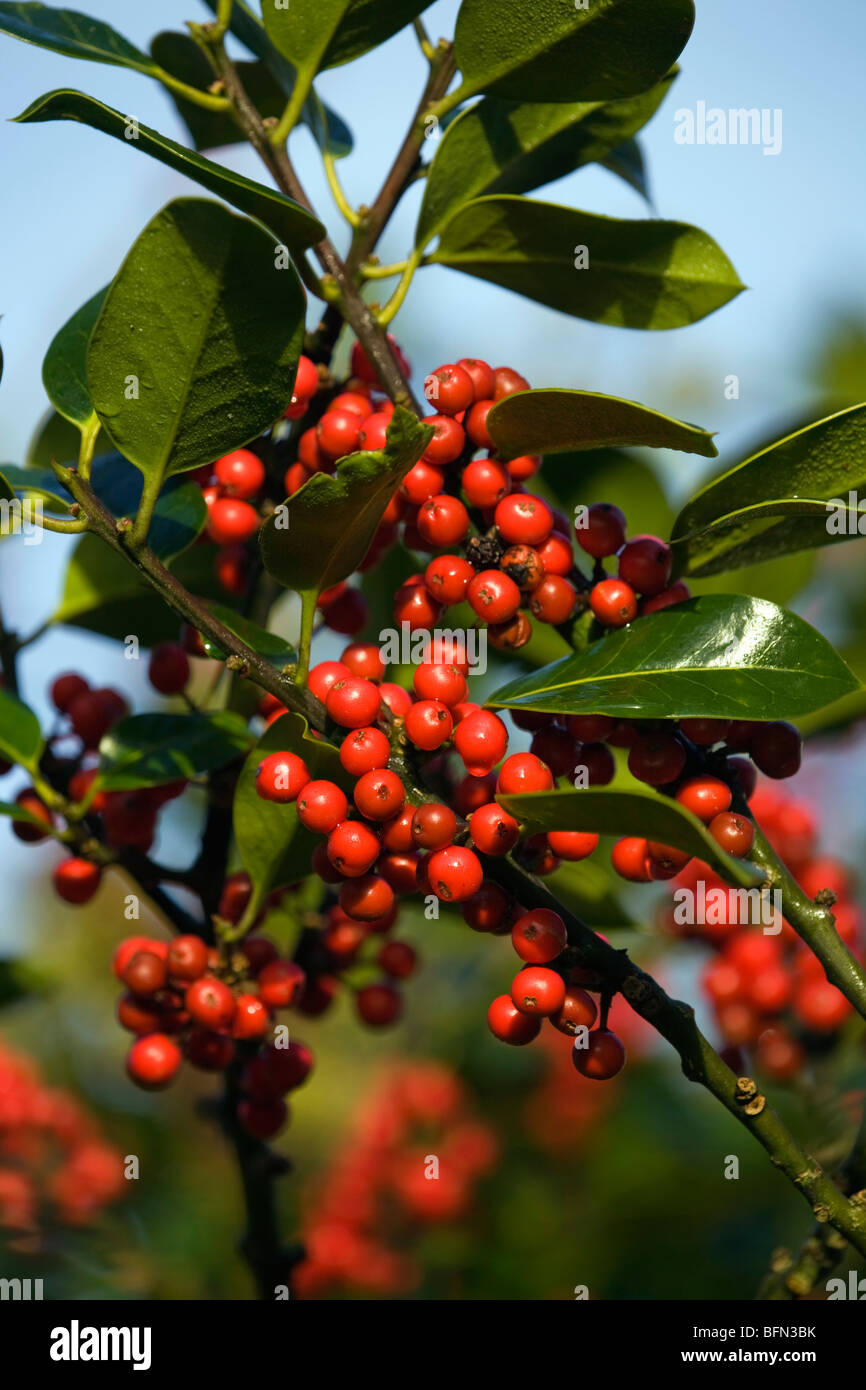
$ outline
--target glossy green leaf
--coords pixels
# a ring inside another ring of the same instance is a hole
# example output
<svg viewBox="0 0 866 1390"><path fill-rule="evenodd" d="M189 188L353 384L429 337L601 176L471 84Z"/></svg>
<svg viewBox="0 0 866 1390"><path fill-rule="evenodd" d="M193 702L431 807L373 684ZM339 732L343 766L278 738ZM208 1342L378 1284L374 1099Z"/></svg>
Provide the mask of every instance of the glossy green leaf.
<svg viewBox="0 0 866 1390"><path fill-rule="evenodd" d="M522 103L488 98L467 109L450 124L437 149L428 174L416 234L416 244L425 246L460 206L484 194L521 194L553 181L588 163L604 160L651 118L671 85L675 74L669 74L664 80L636 97L616 102Z"/></svg>
<svg viewBox="0 0 866 1390"><path fill-rule="evenodd" d="M262 58L271 47L259 23L263 53L256 62L236 61L235 66L245 92L263 117L279 117L293 86L294 77L291 65L272 49L272 55L280 60L280 69L275 73ZM151 51L155 60L174 77L205 92L214 80L214 73L204 53L189 34L164 30L151 41ZM205 150L245 142L245 135L230 113L209 110L170 90L171 96L191 136L196 150ZM351 135L340 116L325 106L312 94L304 109L304 121L321 147L338 157L348 154L352 147ZM279 74L282 67L286 70L282 80Z"/></svg>
<svg viewBox="0 0 866 1390"><path fill-rule="evenodd" d="M579 862L564 863L547 882L555 896L569 909L595 930L604 930L620 927L633 927L637 924L620 900L613 881L613 872L600 861L599 855Z"/></svg>
<svg viewBox="0 0 866 1390"><path fill-rule="evenodd" d="M190 150L142 124L131 125L129 116L76 90L60 89L40 97L15 118L20 124L65 119L79 121L119 140L131 148L140 150L187 177L249 216L263 223L290 249L299 250L314 244L325 236L325 228L312 214L281 192L251 180Z"/></svg>
<svg viewBox="0 0 866 1390"><path fill-rule="evenodd" d="M325 740L313 738L303 717L288 712L270 725L245 762L239 779L233 807L234 835L241 861L250 878L259 901L273 886L295 882L312 872L311 855L321 838L305 829L299 822L295 804L276 804L257 796L255 775L259 763L272 751L292 751L302 758L313 777L335 781L349 791L350 787L336 748Z"/></svg>
<svg viewBox="0 0 866 1390"><path fill-rule="evenodd" d="M214 616L249 647L279 669L297 662L297 652L286 640L243 617L221 604L211 603L207 605ZM219 660L225 660L227 655L210 639L202 633L203 644L209 656Z"/></svg>
<svg viewBox="0 0 866 1390"><path fill-rule="evenodd" d="M67 513L72 502L71 496L63 489L52 470L37 468L22 468L16 465L2 465L2 473L10 490L10 495L39 498L47 507L50 513L62 514Z"/></svg>
<svg viewBox="0 0 866 1390"><path fill-rule="evenodd" d="M676 328L697 321L731 300L744 288L728 258L710 235L688 224L655 220L624 220L608 218L557 205L513 196L490 196L468 203L448 222L428 263L445 265L499 285L571 315L611 325L656 330Z"/></svg>
<svg viewBox="0 0 866 1390"><path fill-rule="evenodd" d="M36 770L43 745L39 722L32 710L9 692L0 688L0 755L7 760L21 765L31 771Z"/></svg>
<svg viewBox="0 0 866 1390"><path fill-rule="evenodd" d="M213 714L195 713L152 713L129 716L115 724L100 743L99 783L105 789L117 791L160 785L183 779L189 780L224 767L247 752L252 741L244 719L230 711L220 711Z"/></svg>
<svg viewBox="0 0 866 1390"><path fill-rule="evenodd" d="M53 338L43 363L42 380L49 398L59 413L76 426L82 427L94 413L86 378L86 357L90 336L105 299L107 288L96 294L73 315Z"/></svg>
<svg viewBox="0 0 866 1390"><path fill-rule="evenodd" d="M611 632L584 651L508 683L490 698L489 705L566 713L602 713L622 718L671 719L698 717L757 719L795 719L856 690L860 684L827 640L799 617L765 600L738 595L713 595L690 600L642 618L626 628Z"/></svg>
<svg viewBox="0 0 866 1390"><path fill-rule="evenodd" d="M497 801L523 824L531 835L551 830L584 831L623 836L642 836L679 848L708 864L727 881L747 887L759 885L765 875L747 861L736 859L722 850L704 825L675 800L647 788L631 790L592 787L517 795L497 795Z"/></svg>
<svg viewBox="0 0 866 1390"><path fill-rule="evenodd" d="M718 454L711 434L700 427L669 417L637 403L593 392L553 388L519 392L498 402L488 415L488 429L501 456L511 458L524 454L555 454L573 450L641 446L664 448L714 457Z"/></svg>
<svg viewBox="0 0 866 1390"><path fill-rule="evenodd" d="M288 5L277 5L274 0L264 0L262 11L266 32L276 48L303 73L312 73L348 62L384 42L428 7L432 0L332 0L291 0Z"/></svg>
<svg viewBox="0 0 866 1390"><path fill-rule="evenodd" d="M131 68L153 76L158 70L152 60L106 23L73 10L58 9L39 3L0 3L0 32L71 57Z"/></svg>
<svg viewBox="0 0 866 1390"><path fill-rule="evenodd" d="M385 450L354 453L341 461L334 476L316 472L267 522L259 535L264 567L284 586L302 592L319 592L351 574L366 554L385 509L406 473L418 461L432 433L429 426L421 426L412 414L398 406L388 428Z"/></svg>
<svg viewBox="0 0 866 1390"><path fill-rule="evenodd" d="M289 402L304 331L304 295L292 266L277 267L272 239L251 221L234 216L218 204L192 199L172 202L149 223L132 247L111 286L91 339L88 355L88 383L98 415L120 452L147 476L159 478L199 466L251 440L274 422ZM129 381L137 382L138 398L129 392Z"/></svg>
<svg viewBox="0 0 866 1390"><path fill-rule="evenodd" d="M706 486L686 504L674 524L672 535L679 572L698 576L715 574L792 552L820 547L866 534L866 405L860 404L805 427L763 449Z"/></svg>
<svg viewBox="0 0 866 1390"><path fill-rule="evenodd" d="M593 0L579 7L570 0L510 0L506 9L496 0L463 0L458 16L455 37L456 58L463 77L463 94L482 92L521 101L612 100L645 91L669 70L689 38L694 21L693 0Z"/></svg>
<svg viewBox="0 0 866 1390"><path fill-rule="evenodd" d="M7 478L6 473L10 466L5 464L0 472L0 500L4 500L10 502L14 500L15 494L14 490Z"/></svg>
<svg viewBox="0 0 866 1390"><path fill-rule="evenodd" d="M81 438L79 429L56 411L52 410L42 419L28 445L25 463L27 467L49 469L52 458L57 463L68 464L77 462Z"/></svg>
<svg viewBox="0 0 866 1390"><path fill-rule="evenodd" d="M622 179L649 202L650 196L646 165L642 148L638 140L633 138L624 142L600 161L601 165Z"/></svg>

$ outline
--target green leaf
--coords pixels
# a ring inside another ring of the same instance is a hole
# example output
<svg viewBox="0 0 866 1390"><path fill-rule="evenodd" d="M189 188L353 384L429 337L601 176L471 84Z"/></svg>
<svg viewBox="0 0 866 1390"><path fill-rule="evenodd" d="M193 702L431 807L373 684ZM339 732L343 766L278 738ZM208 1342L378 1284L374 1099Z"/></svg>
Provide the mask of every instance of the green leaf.
<svg viewBox="0 0 866 1390"><path fill-rule="evenodd" d="M643 152L640 143L633 138L626 141L600 161L603 167L620 177L645 199L650 200L648 180Z"/></svg>
<svg viewBox="0 0 866 1390"><path fill-rule="evenodd" d="M579 862L563 863L548 882L552 892L567 907L595 930L636 926L634 919L622 904L612 882L613 871L605 867L597 856Z"/></svg>
<svg viewBox="0 0 866 1390"><path fill-rule="evenodd" d="M224 767L248 751L252 740L244 720L230 710L212 714L194 713L183 714L161 713L133 715L118 722L100 742L99 784L105 789L116 791L163 785L181 779L191 779Z"/></svg>
<svg viewBox="0 0 866 1390"><path fill-rule="evenodd" d="M259 763L272 751L292 751L302 758L313 778L332 780L348 790L347 776L340 763L338 750L327 741L314 738L302 716L288 712L270 725L259 743L248 756L239 778L233 809L234 836L243 866L250 876L258 901L275 885L295 882L311 873L311 854L321 838L300 825L295 804L283 805L264 800L257 795L255 774Z"/></svg>
<svg viewBox="0 0 866 1390"><path fill-rule="evenodd" d="M497 403L488 417L488 426L499 453L507 458L536 453L553 454L582 449L613 448L638 445L669 449L715 457L717 453L711 434L700 427L668 417L637 403L593 392L551 388L519 392Z"/></svg>
<svg viewBox="0 0 866 1390"><path fill-rule="evenodd" d="M676 328L699 320L731 300L744 288L728 258L710 236L689 224L656 220L623 220L604 217L548 203L511 196L482 197L462 208L448 223L428 263L444 265L497 284L573 316L612 325L657 330Z"/></svg>
<svg viewBox="0 0 866 1390"><path fill-rule="evenodd" d="M107 24L74 10L56 9L40 3L0 3L0 32L71 57L131 68L149 75L155 75L158 70L152 60Z"/></svg>
<svg viewBox="0 0 866 1390"><path fill-rule="evenodd" d="M192 480L177 475L165 484L155 505L151 525L148 532L148 545L163 562L168 562L191 546L203 530L207 520L207 509L200 486ZM143 485L142 474L119 454L114 453L95 460L92 469L91 480L94 490L116 518L134 517L138 509Z"/></svg>
<svg viewBox="0 0 866 1390"><path fill-rule="evenodd" d="M264 629L221 604L209 603L209 608L213 615L249 647L279 669L296 662L297 654L293 647L281 637ZM224 661L227 655L214 642L202 633L203 644L209 656Z"/></svg>
<svg viewBox="0 0 866 1390"><path fill-rule="evenodd" d="M53 409L47 413L37 428L28 446L25 462L27 467L48 469L52 458L57 462L63 464L77 463L81 437L78 428Z"/></svg>
<svg viewBox="0 0 866 1390"><path fill-rule="evenodd" d="M260 37L257 48L247 42L251 50L258 53L258 62L235 61L235 66L243 88L264 118L280 116L294 85L294 69L270 44L262 26L251 13L240 8L236 0L233 11L233 31L249 33L243 21L236 29L234 16L244 16ZM214 80L214 73L204 53L189 34L164 30L151 41L151 51L158 64L173 76L205 92ZM205 109L175 92L169 91L198 151L244 142L246 137L230 113ZM304 108L303 119L320 146L338 158L351 152L353 138L341 118L311 94Z"/></svg>
<svg viewBox="0 0 866 1390"><path fill-rule="evenodd" d="M293 267L276 268L272 239L251 221L234 216L218 204L186 198L171 203L149 223L131 249L112 284L92 336L88 356L88 382L98 415L117 447L149 480L197 467L254 438L273 423L289 402L304 332L304 296ZM138 382L139 399L127 396L130 378Z"/></svg>
<svg viewBox="0 0 866 1390"><path fill-rule="evenodd" d="M192 151L140 123L133 127L128 116L76 90L60 89L48 93L34 101L15 120L21 124L62 119L79 121L121 141L130 148L141 150L189 178L249 216L263 223L292 250L303 250L324 238L325 228L312 214L284 194L247 178Z"/></svg>
<svg viewBox="0 0 866 1390"><path fill-rule="evenodd" d="M366 554L387 505L406 473L421 456L432 433L429 426L421 426L412 414L398 406L388 427L385 450L354 453L340 462L334 475L316 473L268 520L259 535L264 566L283 586L302 592L319 592L353 573Z"/></svg>
<svg viewBox="0 0 866 1390"><path fill-rule="evenodd" d="M7 760L21 765L32 772L36 770L43 746L42 736L38 719L30 708L7 691L0 689L0 754Z"/></svg>
<svg viewBox="0 0 866 1390"><path fill-rule="evenodd" d="M530 834L556 830L575 830L617 835L646 837L681 849L708 864L726 880L747 887L759 885L765 875L747 861L734 858L722 850L704 825L676 801L648 788L629 790L590 787L517 795L497 795L497 801L524 824Z"/></svg>
<svg viewBox="0 0 866 1390"><path fill-rule="evenodd" d="M483 194L520 194L553 181L592 161L603 161L651 118L675 78L673 73L635 98L616 102L544 103L521 103L488 98L464 111L450 124L437 149L428 174L416 234L416 245L423 246L438 233L458 207Z"/></svg>
<svg viewBox="0 0 866 1390"><path fill-rule="evenodd" d="M463 0L458 16L455 37L456 58L463 77L463 95L481 91L514 100L558 102L617 99L644 91L668 71L689 39L694 20L693 0L594 0L579 9L571 0L510 0L505 13L497 0Z"/></svg>
<svg viewBox="0 0 866 1390"><path fill-rule="evenodd" d="M0 500L13 501L15 497L15 493L6 476L6 472L0 471ZM10 465L4 465L4 469L8 472Z"/></svg>
<svg viewBox="0 0 866 1390"><path fill-rule="evenodd" d="M278 8L272 0L264 0L263 19L268 36L279 51L302 73L314 74L320 70L346 63L384 42L427 8L431 0L332 0L291 0L290 5Z"/></svg>
<svg viewBox="0 0 866 1390"><path fill-rule="evenodd" d="M22 468L16 465L4 465L2 469L4 478L12 490L12 495L16 494L22 497L36 497L47 503L50 511L62 514L68 512L72 499L62 486L52 471L48 469L32 468Z"/></svg>
<svg viewBox="0 0 866 1390"><path fill-rule="evenodd" d="M73 315L54 337L43 362L42 377L46 392L57 411L69 421L79 427L84 426L94 413L86 381L86 357L90 336L105 299L107 287L95 295Z"/></svg>
<svg viewBox="0 0 866 1390"><path fill-rule="evenodd" d="M782 555L858 538L857 526L866 511L866 498L859 495L866 486L866 405L860 404L809 425L768 446L707 485L687 503L674 523L672 537L679 572L698 576L715 574ZM831 498L839 506L828 510ZM865 520L859 535L866 534Z"/></svg>
<svg viewBox="0 0 866 1390"><path fill-rule="evenodd" d="M46 972L35 967L31 962L12 958L1 958L0 963L0 1007L5 1007L39 995L46 995L53 990L57 981ZM21 819L27 819L16 806L15 813ZM4 805L0 805L0 813L6 814L10 813Z"/></svg>
<svg viewBox="0 0 866 1390"><path fill-rule="evenodd" d="M602 713L621 718L669 719L709 717L757 720L792 719L815 710L858 688L860 684L827 640L799 617L761 599L737 595L713 595L690 600L642 618L629 627L607 634L584 652L517 678L496 692L488 702L491 706L577 714Z"/></svg>

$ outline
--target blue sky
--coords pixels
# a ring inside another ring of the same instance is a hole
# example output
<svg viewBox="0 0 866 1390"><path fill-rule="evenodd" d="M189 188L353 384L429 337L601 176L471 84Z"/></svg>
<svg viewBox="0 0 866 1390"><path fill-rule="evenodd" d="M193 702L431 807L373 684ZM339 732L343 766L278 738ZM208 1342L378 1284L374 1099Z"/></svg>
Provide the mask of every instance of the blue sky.
<svg viewBox="0 0 866 1390"><path fill-rule="evenodd" d="M719 430L722 458L732 463L761 426L809 405L801 369L812 336L841 309L864 311L862 98L866 8L856 0L832 0L819 9L804 0L731 1L700 0L695 32L683 56L681 77L644 136L656 216L696 223L718 239L750 290L700 324L670 333L639 333L581 323L445 269L422 271L395 328L420 374L458 354L508 360L534 382L584 387L636 399ZM41 357L61 322L109 279L142 226L173 196L195 193L196 187L139 153L75 123L23 126L7 123L36 97L60 85L83 89L179 140L184 134L169 98L149 79L121 69L70 60L0 35L0 160L4 183L4 216L0 222L0 337L6 362L0 395L1 458L17 462L46 403L40 380ZM354 128L357 149L340 169L352 201L370 200L394 154L424 79L424 64L410 30L373 55L322 76L319 90ZM782 152L769 158L756 146L686 146L674 142L675 111L704 101L708 106L782 109ZM13 623L29 630L52 610L68 545L53 537L43 546L2 546L0 570L4 603ZM129 685L129 667L100 640L68 631L34 650L25 663L29 695L40 708L50 672L73 662ZM106 0L79 1L144 48L155 31L207 16L196 0L151 0L145 5ZM649 215L640 197L606 171L589 169L560 182L540 196L610 215L634 218ZM292 140L299 170L315 203L334 230L339 231L311 139L302 131ZM401 259L410 245L417 199L409 195L380 247L383 260ZM453 32L456 0L437 0L424 17L432 36ZM702 473L700 460L670 460L672 486L689 490ZM233 149L220 157L259 178L253 154ZM740 379L740 400L725 400L724 380L732 372Z"/></svg>

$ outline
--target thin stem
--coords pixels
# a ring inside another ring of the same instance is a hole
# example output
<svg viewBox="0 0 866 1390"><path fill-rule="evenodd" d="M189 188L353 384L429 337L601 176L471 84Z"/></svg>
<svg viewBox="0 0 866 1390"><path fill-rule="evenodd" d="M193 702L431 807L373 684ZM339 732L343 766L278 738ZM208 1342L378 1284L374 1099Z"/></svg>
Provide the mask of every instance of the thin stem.
<svg viewBox="0 0 866 1390"><path fill-rule="evenodd" d="M360 225L361 219L348 202L339 180L336 169L336 162L333 155L325 149L322 153L323 165L330 190L335 203L342 216L353 229Z"/></svg>
<svg viewBox="0 0 866 1390"><path fill-rule="evenodd" d="M377 316L377 320L382 327L390 324L402 305L407 295L420 261L420 253L416 249L410 256L407 261L399 283L387 303Z"/></svg>
<svg viewBox="0 0 866 1390"><path fill-rule="evenodd" d="M185 99L207 110L228 113L231 109L231 103L226 97L203 91L176 78L162 68L148 69L149 73L164 85Z"/></svg>
<svg viewBox="0 0 866 1390"><path fill-rule="evenodd" d="M829 908L809 899L757 827L750 858L764 871L770 887L781 891L784 917L822 964L828 980L841 991L861 1016L866 1018L866 972L850 951L837 932L833 916Z"/></svg>
<svg viewBox="0 0 866 1390"><path fill-rule="evenodd" d="M365 262L360 268L360 273L365 280L379 280L401 275L405 272L408 264L407 259L387 265L379 265L372 262Z"/></svg>
<svg viewBox="0 0 866 1390"><path fill-rule="evenodd" d="M219 0L216 21L210 32L214 39L222 41L227 33L231 24L234 0Z"/></svg>
<svg viewBox="0 0 866 1390"><path fill-rule="evenodd" d="M413 21L413 28L419 43L422 52L427 59L432 64L435 60L435 49L433 44L430 39L426 29L420 18L416 17Z"/></svg>
<svg viewBox="0 0 866 1390"><path fill-rule="evenodd" d="M301 594L302 610L299 643L299 653L295 679L296 684L302 689L306 688L310 661L310 652L316 613L316 593L311 590L304 590Z"/></svg>
<svg viewBox="0 0 866 1390"><path fill-rule="evenodd" d="M98 416L93 412L89 418L81 428L81 435L79 451L78 468L79 474L85 481L89 480L92 461L96 442L101 426Z"/></svg>
<svg viewBox="0 0 866 1390"><path fill-rule="evenodd" d="M137 549L144 545L150 526L154 509L157 502L163 479L159 473L149 473L144 475L142 492L136 516L131 530L128 535L128 542L132 549Z"/></svg>
<svg viewBox="0 0 866 1390"><path fill-rule="evenodd" d="M270 142L276 147L284 147L291 132L301 117L304 105L312 89L313 73L309 72L302 75L299 70L296 74L295 83L291 95L284 110L277 123L269 133Z"/></svg>
<svg viewBox="0 0 866 1390"><path fill-rule="evenodd" d="M70 520L48 517L43 514L39 522L40 527L44 530L59 534L80 534L89 530L89 524L86 517Z"/></svg>

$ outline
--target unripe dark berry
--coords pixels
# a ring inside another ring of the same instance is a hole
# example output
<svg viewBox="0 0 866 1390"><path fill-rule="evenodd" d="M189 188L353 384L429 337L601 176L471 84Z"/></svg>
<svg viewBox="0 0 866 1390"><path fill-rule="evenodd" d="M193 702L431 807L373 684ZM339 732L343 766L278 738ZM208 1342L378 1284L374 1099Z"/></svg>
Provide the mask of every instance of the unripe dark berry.
<svg viewBox="0 0 866 1390"><path fill-rule="evenodd" d="M54 888L60 898L69 904L82 905L90 901L99 887L102 872L99 866L82 858L70 857L55 868L52 878Z"/></svg>
<svg viewBox="0 0 866 1390"><path fill-rule="evenodd" d="M572 1051L572 1058L575 1068L584 1076L590 1079L607 1080L618 1074L625 1065L626 1057L625 1047L617 1035L606 1029L597 1029L589 1034L587 1047L579 1046L580 1038Z"/></svg>
<svg viewBox="0 0 866 1390"><path fill-rule="evenodd" d="M670 547L658 537L648 535L636 536L625 544L619 556L618 575L637 592L649 597L660 594L668 585L673 563L673 553Z"/></svg>
<svg viewBox="0 0 866 1390"><path fill-rule="evenodd" d="M148 666L148 677L155 690L164 695L172 695L181 693L187 685L190 674L189 658L183 648L178 643L163 643L153 649Z"/></svg>
<svg viewBox="0 0 866 1390"><path fill-rule="evenodd" d="M603 558L617 553L625 543L626 527L626 519L621 510L611 503L596 503L582 511L575 522L575 535L578 545L588 554L595 558Z"/></svg>

